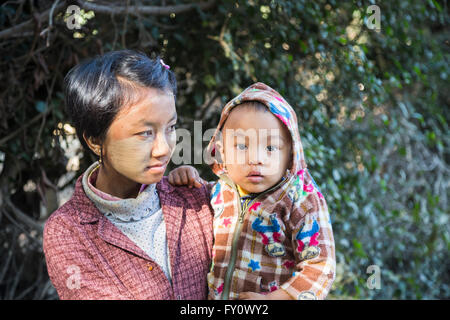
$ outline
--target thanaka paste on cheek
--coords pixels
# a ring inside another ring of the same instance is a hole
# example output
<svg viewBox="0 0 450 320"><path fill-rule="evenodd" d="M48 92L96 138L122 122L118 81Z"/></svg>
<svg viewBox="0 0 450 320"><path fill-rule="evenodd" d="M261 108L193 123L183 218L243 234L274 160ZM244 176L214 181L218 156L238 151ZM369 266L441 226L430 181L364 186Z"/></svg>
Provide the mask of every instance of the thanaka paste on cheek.
<svg viewBox="0 0 450 320"><path fill-rule="evenodd" d="M131 137L118 140L114 140L109 143L107 153L108 151L110 161L113 163L115 168L126 168L126 171L138 173L144 171L146 167L150 165L151 153L153 141L140 139L140 138L136 136Z"/></svg>
<svg viewBox="0 0 450 320"><path fill-rule="evenodd" d="M127 106L122 108L109 128L104 146L105 148L105 157L110 167L120 174L133 181L143 184L149 184L159 182L164 172L155 173L158 170L149 170L149 166L165 163L169 160L176 140L174 133L168 131L168 127L176 115L174 96L158 89L149 88L151 89L140 89L139 95L140 99L131 106ZM152 134L147 136L140 133L151 130Z"/></svg>
<svg viewBox="0 0 450 320"><path fill-rule="evenodd" d="M174 132L158 139L166 139L167 146L164 146L169 149L165 154L161 154L160 150L156 151L156 148L158 148L156 138L146 138L135 135L128 138L124 138L119 140L111 140L108 145L108 152L110 156L108 158L111 162L112 166L121 174L135 181L146 184L154 183L160 180L162 174L153 174L149 172L148 167L157 163L166 162L171 158L176 140L176 134ZM159 158L154 158L152 155L158 153Z"/></svg>

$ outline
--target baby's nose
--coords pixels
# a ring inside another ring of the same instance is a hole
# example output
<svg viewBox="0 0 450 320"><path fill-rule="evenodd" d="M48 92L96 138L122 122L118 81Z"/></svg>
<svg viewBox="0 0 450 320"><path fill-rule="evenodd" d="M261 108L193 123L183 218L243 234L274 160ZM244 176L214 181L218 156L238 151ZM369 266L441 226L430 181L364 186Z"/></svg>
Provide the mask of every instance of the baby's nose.
<svg viewBox="0 0 450 320"><path fill-rule="evenodd" d="M252 165L259 165L263 164L264 156L265 156L262 151L258 148L254 148L254 150L251 150L250 154L249 155L249 164Z"/></svg>

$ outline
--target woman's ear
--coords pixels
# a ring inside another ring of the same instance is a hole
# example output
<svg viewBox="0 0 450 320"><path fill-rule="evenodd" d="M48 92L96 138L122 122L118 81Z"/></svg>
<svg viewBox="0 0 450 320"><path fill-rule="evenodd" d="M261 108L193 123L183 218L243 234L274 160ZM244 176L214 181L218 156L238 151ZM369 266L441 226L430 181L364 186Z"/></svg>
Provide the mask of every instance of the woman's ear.
<svg viewBox="0 0 450 320"><path fill-rule="evenodd" d="M91 137L87 137L85 133L83 133L83 138L88 146L97 156L101 157L101 152L102 150L100 140L97 138Z"/></svg>

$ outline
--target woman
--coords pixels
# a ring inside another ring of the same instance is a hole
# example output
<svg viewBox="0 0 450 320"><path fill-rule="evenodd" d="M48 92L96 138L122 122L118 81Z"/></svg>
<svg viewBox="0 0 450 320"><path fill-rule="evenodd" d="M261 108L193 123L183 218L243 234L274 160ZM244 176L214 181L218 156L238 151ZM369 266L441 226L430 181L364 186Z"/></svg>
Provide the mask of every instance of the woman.
<svg viewBox="0 0 450 320"><path fill-rule="evenodd" d="M205 187L197 188L174 187L162 176L174 150L176 140L175 127L177 116L175 106L176 82L173 74L161 59L151 60L147 56L133 51L125 50L109 53L78 65L69 72L65 80L65 95L67 111L71 117L78 136L84 147L96 154L99 158L76 182L74 194L68 202L51 215L46 224L44 232L44 248L49 276L61 299L205 299L207 290L206 277L211 258L212 234L212 217L208 192Z"/></svg>

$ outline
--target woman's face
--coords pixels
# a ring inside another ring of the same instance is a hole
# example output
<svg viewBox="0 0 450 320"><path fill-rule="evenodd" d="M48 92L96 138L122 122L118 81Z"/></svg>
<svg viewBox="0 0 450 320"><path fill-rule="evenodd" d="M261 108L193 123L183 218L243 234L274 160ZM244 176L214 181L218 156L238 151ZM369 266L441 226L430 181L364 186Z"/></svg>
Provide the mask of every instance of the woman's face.
<svg viewBox="0 0 450 320"><path fill-rule="evenodd" d="M152 184L160 181L173 152L176 141L175 127L177 120L174 95L170 92L152 88L137 89L140 99L131 105L125 106L118 113L107 132L105 140L102 145L103 151L103 163L105 171L120 175L140 184Z"/></svg>

